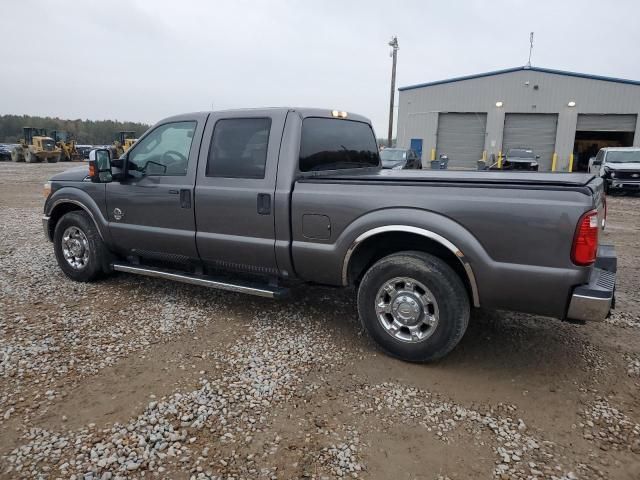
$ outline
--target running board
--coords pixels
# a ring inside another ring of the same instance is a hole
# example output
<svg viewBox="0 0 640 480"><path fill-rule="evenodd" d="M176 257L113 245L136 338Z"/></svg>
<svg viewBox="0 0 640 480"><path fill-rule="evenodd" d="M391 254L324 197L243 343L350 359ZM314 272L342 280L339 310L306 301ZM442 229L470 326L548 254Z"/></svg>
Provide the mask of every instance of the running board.
<svg viewBox="0 0 640 480"><path fill-rule="evenodd" d="M277 299L285 297L289 295L289 289L283 287L273 286L247 282L234 283L224 280L217 279L213 277L173 272L156 268L136 266L124 263L113 263L112 266L115 271L130 273L152 277L166 279L211 288L228 291L249 294L269 298Z"/></svg>

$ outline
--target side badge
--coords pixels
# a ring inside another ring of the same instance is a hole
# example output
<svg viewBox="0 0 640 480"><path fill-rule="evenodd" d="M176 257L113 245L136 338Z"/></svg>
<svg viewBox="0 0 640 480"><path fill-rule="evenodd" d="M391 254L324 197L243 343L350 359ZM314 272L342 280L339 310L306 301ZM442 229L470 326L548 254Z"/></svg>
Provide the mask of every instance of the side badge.
<svg viewBox="0 0 640 480"><path fill-rule="evenodd" d="M115 208L113 212L114 219L117 221L121 220L124 216L124 214L121 209L117 208Z"/></svg>

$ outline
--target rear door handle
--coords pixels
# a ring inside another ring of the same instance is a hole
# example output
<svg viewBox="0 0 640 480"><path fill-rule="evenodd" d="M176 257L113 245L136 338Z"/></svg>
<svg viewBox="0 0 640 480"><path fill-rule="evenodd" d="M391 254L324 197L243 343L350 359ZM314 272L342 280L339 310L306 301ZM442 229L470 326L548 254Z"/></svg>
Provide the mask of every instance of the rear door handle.
<svg viewBox="0 0 640 480"><path fill-rule="evenodd" d="M190 209L191 207L191 190L189 189L181 189L180 192L180 200L181 208Z"/></svg>
<svg viewBox="0 0 640 480"><path fill-rule="evenodd" d="M258 214L263 215L271 215L271 194L259 193L257 196L257 210Z"/></svg>

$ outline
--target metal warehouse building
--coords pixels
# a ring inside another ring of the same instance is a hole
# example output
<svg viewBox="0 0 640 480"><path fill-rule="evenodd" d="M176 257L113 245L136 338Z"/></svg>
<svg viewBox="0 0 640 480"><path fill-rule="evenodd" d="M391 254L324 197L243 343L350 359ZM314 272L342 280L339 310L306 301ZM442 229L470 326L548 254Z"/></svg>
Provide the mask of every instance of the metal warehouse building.
<svg viewBox="0 0 640 480"><path fill-rule="evenodd" d="M640 81L634 81L533 67L514 68L399 88L398 145L405 148L411 147L420 153L424 165L442 154L448 155L450 167L475 168L479 159L486 158L488 162L514 147L531 147L539 157L540 170L568 171L571 164L573 170L585 170L590 156L594 156L598 149L607 146L640 146Z"/></svg>

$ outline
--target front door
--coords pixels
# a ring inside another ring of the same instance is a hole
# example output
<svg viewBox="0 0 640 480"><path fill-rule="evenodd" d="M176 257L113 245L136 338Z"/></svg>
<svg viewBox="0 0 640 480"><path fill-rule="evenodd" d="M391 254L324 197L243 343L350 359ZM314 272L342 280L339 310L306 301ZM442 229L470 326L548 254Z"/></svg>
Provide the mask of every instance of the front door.
<svg viewBox="0 0 640 480"><path fill-rule="evenodd" d="M271 275L277 273L275 254L274 197L278 157L286 113L274 113L267 116L245 111L212 114L205 130L200 156L195 196L196 203L197 247L202 260L211 265L223 268Z"/></svg>
<svg viewBox="0 0 640 480"><path fill-rule="evenodd" d="M199 149L199 142L193 140L201 137L207 117L206 113L177 118L157 126L137 142L127 154L127 179L107 184L107 210L111 235L117 248L126 254L168 261L180 262L198 258L195 240L194 188Z"/></svg>

